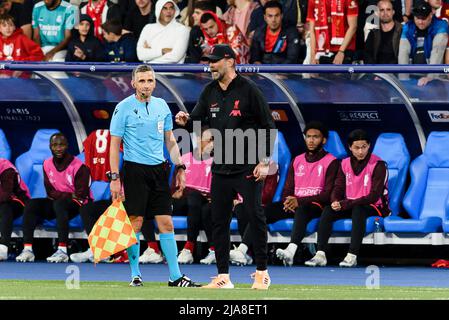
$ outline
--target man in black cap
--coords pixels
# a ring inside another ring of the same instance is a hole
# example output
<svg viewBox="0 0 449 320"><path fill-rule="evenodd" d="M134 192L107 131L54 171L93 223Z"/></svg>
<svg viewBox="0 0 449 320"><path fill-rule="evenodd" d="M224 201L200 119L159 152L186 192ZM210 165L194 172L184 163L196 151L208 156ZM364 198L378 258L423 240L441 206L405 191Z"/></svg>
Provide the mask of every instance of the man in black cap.
<svg viewBox="0 0 449 320"><path fill-rule="evenodd" d="M213 230L212 235L215 246L218 274L205 288L234 288L229 276L230 225L233 203L237 193L242 196L245 212L250 222L251 233L254 237L253 245L257 267L252 288L266 290L269 286L271 281L267 271L267 227L263 209L261 203L263 181L268 173L271 152L276 133L274 122L268 105L263 95L256 85L236 72L235 65L235 53L228 44L218 44L213 47L209 55L203 57L208 61L213 80L204 89L196 106L190 114L179 112L176 116L176 123L181 126L192 125L192 121L203 121L201 125L208 124L212 131L214 138L214 162L212 167L211 202ZM265 140L261 137L265 133Z"/></svg>
<svg viewBox="0 0 449 320"><path fill-rule="evenodd" d="M430 4L424 1L419 1L412 11L414 17L412 21L407 22L403 27L399 49L399 53L398 60L399 64L442 64L445 52L448 42L448 25L446 21L436 18L433 13ZM423 86L433 79L434 75L431 74L418 80L418 85Z"/></svg>

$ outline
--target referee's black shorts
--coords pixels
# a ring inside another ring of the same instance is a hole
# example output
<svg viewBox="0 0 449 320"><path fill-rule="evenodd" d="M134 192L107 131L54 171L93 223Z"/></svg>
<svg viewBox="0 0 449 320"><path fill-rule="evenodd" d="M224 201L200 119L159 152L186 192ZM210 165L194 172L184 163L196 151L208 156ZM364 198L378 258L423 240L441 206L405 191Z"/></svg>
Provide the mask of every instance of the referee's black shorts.
<svg viewBox="0 0 449 320"><path fill-rule="evenodd" d="M157 165L148 165L125 161L123 168L123 184L125 196L124 206L127 212L128 216L142 216L146 218L152 218L156 215L172 215L172 201L171 192L169 184L169 174L170 168L167 162Z"/></svg>

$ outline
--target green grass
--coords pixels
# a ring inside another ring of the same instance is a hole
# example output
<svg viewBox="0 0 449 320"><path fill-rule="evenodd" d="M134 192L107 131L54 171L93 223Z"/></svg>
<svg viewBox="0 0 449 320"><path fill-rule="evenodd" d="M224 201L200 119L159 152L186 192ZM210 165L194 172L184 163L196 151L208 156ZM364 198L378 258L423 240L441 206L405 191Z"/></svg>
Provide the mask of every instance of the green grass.
<svg viewBox="0 0 449 320"><path fill-rule="evenodd" d="M119 282L81 282L79 289L67 289L64 281L47 281L0 280L0 300L15 300L28 299L51 300L55 299L66 300L133 300L137 299L152 300L158 299L167 300L174 300L178 299L185 300L193 299L206 300L301 300L312 299L316 300L375 299L449 299L449 288L409 287L383 287L371 290L364 287L350 286L321 286L299 285L272 285L268 291L259 291L251 290L249 284L236 284L236 288L232 290L219 290L195 288L169 288L166 283L146 282L144 287L135 288L129 287L127 283Z"/></svg>

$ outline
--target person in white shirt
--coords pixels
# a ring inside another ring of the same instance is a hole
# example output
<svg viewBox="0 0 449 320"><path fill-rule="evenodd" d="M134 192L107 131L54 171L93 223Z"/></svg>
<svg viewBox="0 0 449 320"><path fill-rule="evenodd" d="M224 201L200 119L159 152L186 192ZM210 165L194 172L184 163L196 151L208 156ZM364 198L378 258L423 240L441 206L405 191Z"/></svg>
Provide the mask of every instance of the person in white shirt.
<svg viewBox="0 0 449 320"><path fill-rule="evenodd" d="M189 37L189 28L174 20L179 14L179 9L175 2L171 0L159 0L155 7L156 23L148 24L144 27L139 38L137 46L137 54L140 61L151 63L183 63L186 55Z"/></svg>

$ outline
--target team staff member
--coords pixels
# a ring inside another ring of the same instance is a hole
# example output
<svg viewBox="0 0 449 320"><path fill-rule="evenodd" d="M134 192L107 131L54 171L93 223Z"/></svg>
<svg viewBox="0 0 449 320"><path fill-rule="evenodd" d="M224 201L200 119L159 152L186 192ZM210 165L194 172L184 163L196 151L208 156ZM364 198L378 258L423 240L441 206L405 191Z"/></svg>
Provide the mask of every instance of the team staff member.
<svg viewBox="0 0 449 320"><path fill-rule="evenodd" d="M171 193L168 181L168 166L164 156L163 149L164 143L170 152L173 162L177 165L176 180L176 187L183 191L185 184L185 167L182 163L177 143L172 131L172 117L169 107L163 99L151 96L156 84L155 74L150 65L139 65L133 70L131 84L135 89L135 93L121 101L115 109L110 125L111 143L110 152L111 182L110 187L113 201L121 197L121 186L119 174L119 148L123 138L124 151L123 181L125 200L124 205L138 239L144 218L154 216L160 232L160 243L168 264L170 275L168 286L189 287L199 286L190 279L181 274L177 260L177 245L174 237L171 206ZM140 246L139 242L127 249L132 275L130 286L143 286L139 265Z"/></svg>
<svg viewBox="0 0 449 320"><path fill-rule="evenodd" d="M218 274L205 288L233 288L229 273L230 224L233 201L237 193L242 196L254 239L253 245L257 267L254 283L252 289L268 289L271 281L267 269L267 229L266 220L261 203L263 181L268 173L269 157L269 151L274 143L274 138L270 138L270 129L275 129L275 125L266 101L256 85L238 74L235 69L236 57L234 52L228 44L218 44L213 47L210 54L204 57L209 61L210 69L214 80L205 87L197 104L190 115L180 111L176 117L176 122L180 125L186 125L191 120L203 121L202 125L207 125L221 134L221 140L214 136L214 162L212 167L211 200L213 231L213 241L215 246ZM251 163L251 156L257 155L257 146L265 142L245 141L243 155L236 152L237 148L243 146L236 144L225 130L229 130L238 136L237 129L247 132L253 130L257 134L258 129L266 130L266 156L259 160L259 164ZM232 161L224 161L226 150L225 145L232 146L234 151ZM244 161L235 161L239 158Z"/></svg>
<svg viewBox="0 0 449 320"><path fill-rule="evenodd" d="M320 221L318 232L317 254L304 264L308 266L325 266L327 262L325 253L328 241L332 231L333 222L339 219L352 218L351 242L347 256L340 262L339 267L352 267L357 265L357 257L364 237L366 226L366 219L370 216L387 216L391 212L388 205L387 180L387 165L381 158L369 152L371 142L365 130L357 129L348 134L348 145L351 152L351 156L342 160L331 196L331 205L324 208Z"/></svg>

